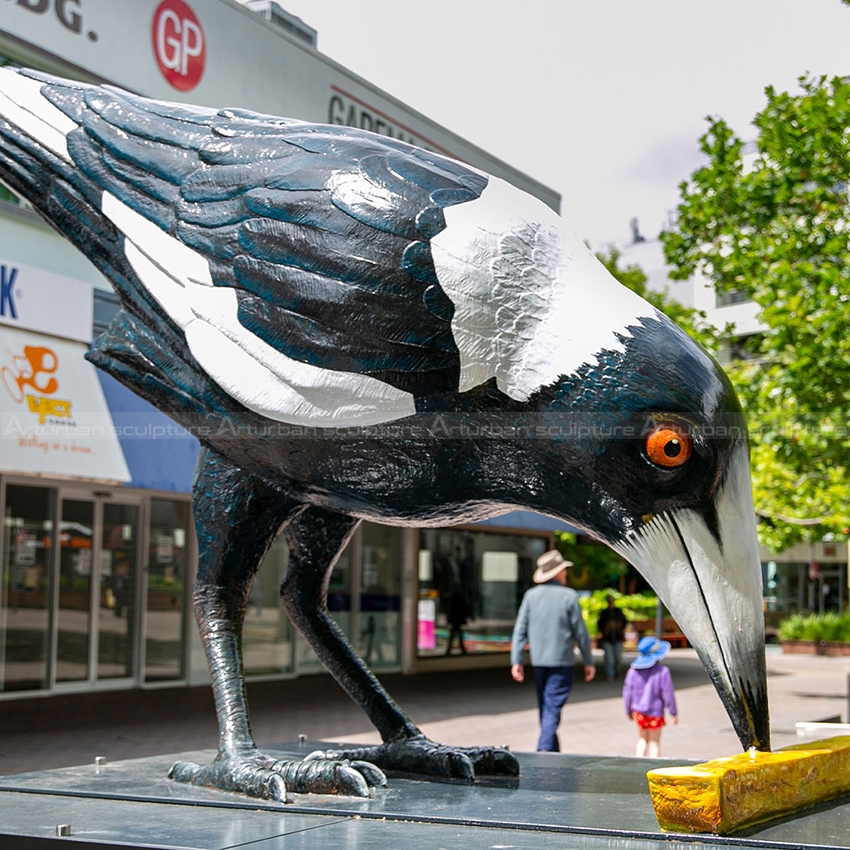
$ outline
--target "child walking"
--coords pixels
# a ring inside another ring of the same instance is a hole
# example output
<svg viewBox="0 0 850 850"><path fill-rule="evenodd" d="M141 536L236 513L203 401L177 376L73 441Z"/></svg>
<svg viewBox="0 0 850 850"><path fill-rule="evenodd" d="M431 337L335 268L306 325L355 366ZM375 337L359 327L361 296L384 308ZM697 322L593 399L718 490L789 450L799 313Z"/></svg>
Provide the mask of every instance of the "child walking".
<svg viewBox="0 0 850 850"><path fill-rule="evenodd" d="M678 724L678 717L673 684L669 668L659 663L669 652L672 644L652 636L646 636L638 642L638 655L631 664L624 679L623 696L625 710L629 720L634 720L638 728L639 737L636 748L636 756L656 758L660 756L660 739L665 720L664 715L665 709L671 714L673 724Z"/></svg>

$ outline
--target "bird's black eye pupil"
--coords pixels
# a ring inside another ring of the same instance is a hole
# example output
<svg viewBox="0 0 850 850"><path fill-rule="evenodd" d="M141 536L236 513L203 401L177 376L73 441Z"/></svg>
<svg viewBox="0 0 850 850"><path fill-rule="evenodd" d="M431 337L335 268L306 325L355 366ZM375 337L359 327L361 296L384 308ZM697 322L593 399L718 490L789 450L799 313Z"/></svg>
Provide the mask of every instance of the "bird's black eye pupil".
<svg viewBox="0 0 850 850"><path fill-rule="evenodd" d="M672 439L665 445L663 450L666 456L673 458L677 457L680 453L682 449L681 444L678 440Z"/></svg>

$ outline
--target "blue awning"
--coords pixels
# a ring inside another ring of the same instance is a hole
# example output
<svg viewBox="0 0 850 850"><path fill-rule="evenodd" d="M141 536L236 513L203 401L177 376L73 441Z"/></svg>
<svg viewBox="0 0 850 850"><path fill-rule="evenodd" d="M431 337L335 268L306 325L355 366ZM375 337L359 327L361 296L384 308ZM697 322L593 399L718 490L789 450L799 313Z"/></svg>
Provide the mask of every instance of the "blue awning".
<svg viewBox="0 0 850 850"><path fill-rule="evenodd" d="M192 479L199 448L198 440L165 415L104 372L97 370L103 391L131 477L129 486L185 493L191 492Z"/></svg>
<svg viewBox="0 0 850 850"><path fill-rule="evenodd" d="M578 529L566 523L537 513L524 511L514 511L477 523L479 525L491 525L501 527L540 531L580 533Z"/></svg>

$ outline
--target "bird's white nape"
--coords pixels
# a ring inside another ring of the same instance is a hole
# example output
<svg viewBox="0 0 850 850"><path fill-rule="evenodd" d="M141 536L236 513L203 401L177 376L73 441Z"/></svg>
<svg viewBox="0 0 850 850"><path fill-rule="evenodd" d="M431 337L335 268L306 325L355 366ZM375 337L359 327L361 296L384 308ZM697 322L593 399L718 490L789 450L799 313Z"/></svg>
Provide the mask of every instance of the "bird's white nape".
<svg viewBox="0 0 850 850"><path fill-rule="evenodd" d="M440 284L456 308L451 327L461 356L461 392L496 377L498 387L510 397L523 402L536 391L587 364L593 365L602 350L623 350L622 338L643 318L657 318L655 309L613 278L582 241L565 230L559 216L539 200L500 179L491 177L479 199L445 208L446 228L431 240L432 256Z"/></svg>

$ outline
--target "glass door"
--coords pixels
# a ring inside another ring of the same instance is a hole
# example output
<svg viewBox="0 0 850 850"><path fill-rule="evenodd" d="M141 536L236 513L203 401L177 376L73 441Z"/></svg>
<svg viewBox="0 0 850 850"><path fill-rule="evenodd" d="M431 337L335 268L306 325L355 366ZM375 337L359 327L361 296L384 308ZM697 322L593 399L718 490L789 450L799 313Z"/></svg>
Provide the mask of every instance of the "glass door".
<svg viewBox="0 0 850 850"><path fill-rule="evenodd" d="M132 504L102 502L101 546L98 554L99 584L94 602L98 615L97 665L96 676L98 680L134 677L135 671L135 640L137 616L136 586L139 525L139 506Z"/></svg>
<svg viewBox="0 0 850 850"><path fill-rule="evenodd" d="M87 681L90 677L92 590L92 569L94 542L95 504L89 500L62 498L60 508L59 535L58 597L55 621L54 666L54 678L56 683Z"/></svg>
<svg viewBox="0 0 850 850"><path fill-rule="evenodd" d="M137 581L142 510L140 502L116 499L67 486L57 488L11 483L6 485L2 559L0 566L0 691L61 689L78 690L121 679L132 680L138 676L139 641Z"/></svg>
<svg viewBox="0 0 850 850"><path fill-rule="evenodd" d="M145 653L144 670L146 682L179 680L184 675L183 656L185 621L184 616L189 564L188 547L191 515L190 502L165 499L151 499L147 563L145 572L146 588L146 602L144 648Z"/></svg>
<svg viewBox="0 0 850 850"><path fill-rule="evenodd" d="M56 565L57 584L53 636L53 681L57 686L94 685L103 682L136 678L138 647L137 630L137 579L139 556L141 508L139 504L63 490L59 491L59 520Z"/></svg>
<svg viewBox="0 0 850 850"><path fill-rule="evenodd" d="M6 489L0 593L0 691L39 690L49 686L51 582L55 505L54 492L51 488L9 484Z"/></svg>

